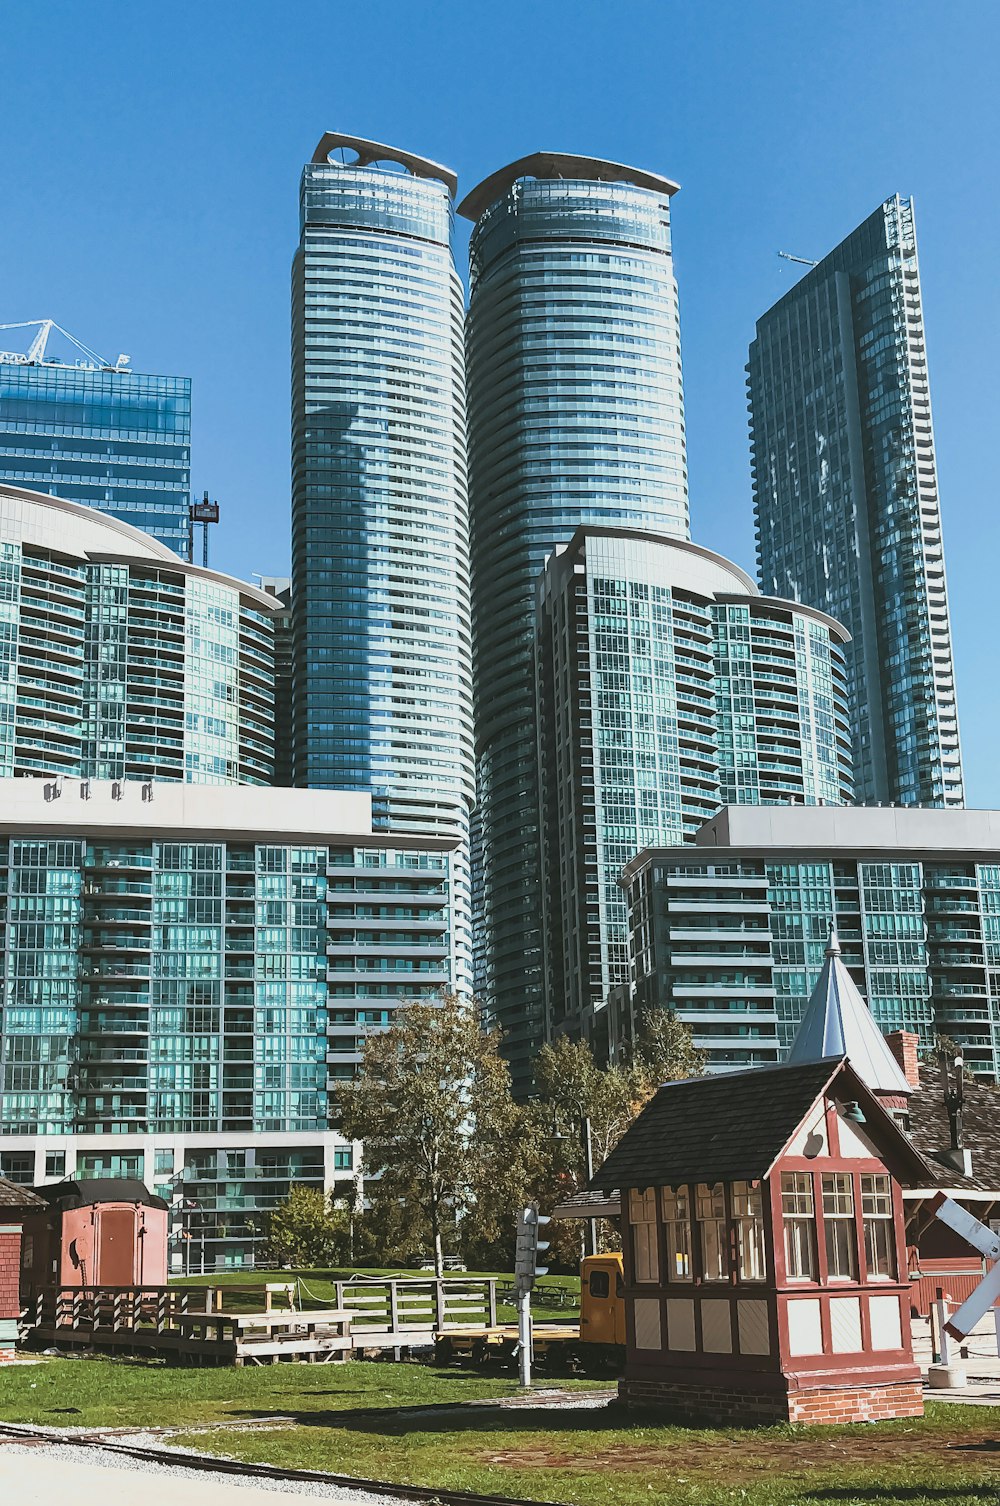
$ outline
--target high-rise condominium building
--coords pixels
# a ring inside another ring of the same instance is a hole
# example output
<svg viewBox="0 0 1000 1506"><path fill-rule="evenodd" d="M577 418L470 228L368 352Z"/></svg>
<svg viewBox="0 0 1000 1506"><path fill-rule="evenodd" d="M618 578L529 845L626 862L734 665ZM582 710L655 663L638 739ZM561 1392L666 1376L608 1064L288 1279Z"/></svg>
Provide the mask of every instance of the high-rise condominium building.
<svg viewBox="0 0 1000 1506"><path fill-rule="evenodd" d="M115 518L58 497L16 489L0 482L0 778L16 775L121 780L163 780L215 784L272 784L275 734L275 599L247 583L186 563L160 541Z"/></svg>
<svg viewBox="0 0 1000 1506"><path fill-rule="evenodd" d="M540 152L496 172L466 196L460 211L473 221L467 348L476 710L478 907L477 982L485 1002L502 1029L517 1084L523 1091L530 1083L532 1052L543 1036L541 894L533 659L535 582L548 554L584 523L632 526L687 538L688 508L677 291L671 253L669 201L677 186L659 175L585 157Z"/></svg>
<svg viewBox="0 0 1000 1506"><path fill-rule="evenodd" d="M400 999L432 997L451 982L451 909L454 839L373 832L369 796L349 793L92 780L84 788L66 781L57 800L47 779L0 780L0 1174L30 1183L70 1176L139 1176L170 1202L170 1267L177 1272L252 1263L268 1214L296 1183L352 1195L356 1149L334 1128L336 1084L354 1073L365 1035L387 1025Z"/></svg>
<svg viewBox="0 0 1000 1506"><path fill-rule="evenodd" d="M728 806L704 825L694 844L646 850L624 869L634 963L634 991L612 998L612 1036L628 1039L637 1012L669 1006L691 1025L714 1070L779 1062L791 1044L823 965L831 920L836 923L844 960L882 1031L915 1031L928 1048L943 1034L960 1044L968 1069L992 1078L1000 1073L1000 811Z"/></svg>
<svg viewBox="0 0 1000 1506"><path fill-rule="evenodd" d="M73 366L45 357L45 339L35 339L32 358L13 352L0 352L0 481L81 503L122 520L164 542L177 553L186 554L189 522L190 474L191 383L189 378L143 374L85 359ZM42 330L46 336L52 325L44 320Z"/></svg>
<svg viewBox="0 0 1000 1506"><path fill-rule="evenodd" d="M962 805L963 782L924 328L912 201L895 197L886 201L759 320L748 366L758 563L762 588L823 609L845 624L852 636L849 657L858 800L868 803Z"/></svg>
<svg viewBox="0 0 1000 1506"><path fill-rule="evenodd" d="M323 137L301 178L301 240L293 266L292 580L293 584L293 766L296 785L371 791L375 824L381 829L458 835L467 854L469 817L474 797L463 327L464 296L453 253L455 177L446 167L392 148L331 132ZM456 954L464 959L458 982L469 985L467 859L457 863Z"/></svg>
<svg viewBox="0 0 1000 1506"><path fill-rule="evenodd" d="M621 529L580 528L567 548L551 555L540 579L536 639L543 892L545 1005L547 1032L587 1033L602 1044L607 1034L599 1018L611 991L629 982L628 912L619 876L641 849L691 840L721 804L840 804L853 798L844 652L848 634L823 613L760 594L749 576L717 555L686 541Z"/></svg>

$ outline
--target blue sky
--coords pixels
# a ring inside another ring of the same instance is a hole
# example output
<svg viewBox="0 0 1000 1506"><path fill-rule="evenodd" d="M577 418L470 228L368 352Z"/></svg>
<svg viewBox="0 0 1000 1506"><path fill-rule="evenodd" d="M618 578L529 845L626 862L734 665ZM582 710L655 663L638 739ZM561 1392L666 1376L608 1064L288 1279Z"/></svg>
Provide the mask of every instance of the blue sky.
<svg viewBox="0 0 1000 1506"><path fill-rule="evenodd" d="M1000 17L995 0L841 0L835 7L810 0L653 0L509 0L488 7L479 1L177 0L5 0L0 7L0 66L4 92L0 177L0 321L51 316L104 354L131 353L135 369L192 375L194 386L193 485L219 496L224 516L213 545L213 564L238 574L282 572L288 564L289 266L297 235L298 173L324 129L340 129L409 148L455 167L465 190L495 168L536 148L591 153L662 171L683 185L673 204L676 265L680 287L694 538L754 567L743 366L755 319L797 276L778 249L818 259L892 191L915 195L969 804L1000 806L997 742L997 353L1000 348L1000 211L995 179L1000 106L995 73Z"/></svg>

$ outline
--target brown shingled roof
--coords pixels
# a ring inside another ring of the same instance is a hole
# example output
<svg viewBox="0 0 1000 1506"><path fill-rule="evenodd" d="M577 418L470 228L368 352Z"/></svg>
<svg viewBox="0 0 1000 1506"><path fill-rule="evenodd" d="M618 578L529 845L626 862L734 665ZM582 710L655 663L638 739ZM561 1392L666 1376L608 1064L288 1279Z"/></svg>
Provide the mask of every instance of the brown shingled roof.
<svg viewBox="0 0 1000 1506"><path fill-rule="evenodd" d="M964 1082L963 1126L965 1147L971 1152L972 1176L968 1177L936 1158L937 1154L947 1149L951 1143L949 1118L944 1099L944 1086L940 1062L931 1060L919 1064L919 1088L911 1093L908 1104L909 1138L925 1158L931 1173L929 1186L994 1194L1000 1198L1000 1090L966 1074Z"/></svg>
<svg viewBox="0 0 1000 1506"><path fill-rule="evenodd" d="M664 1085L637 1118L591 1181L591 1189L607 1190L660 1185L759 1179L766 1175L820 1095L841 1074L845 1075L844 1094L861 1102L908 1173L907 1180L925 1185L930 1172L922 1157L844 1059L827 1058L822 1061L707 1076Z"/></svg>
<svg viewBox="0 0 1000 1506"><path fill-rule="evenodd" d="M31 1189L0 1178L0 1209L40 1208L45 1206L44 1200L36 1195Z"/></svg>

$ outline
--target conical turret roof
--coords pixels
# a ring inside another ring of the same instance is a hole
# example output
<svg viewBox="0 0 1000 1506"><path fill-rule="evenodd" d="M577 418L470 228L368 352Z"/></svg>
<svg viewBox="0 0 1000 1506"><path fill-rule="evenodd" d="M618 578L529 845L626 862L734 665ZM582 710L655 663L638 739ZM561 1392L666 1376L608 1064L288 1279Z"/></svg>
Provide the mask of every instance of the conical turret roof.
<svg viewBox="0 0 1000 1506"><path fill-rule="evenodd" d="M872 1091L908 1095L912 1090L843 962L836 930L832 925L824 965L787 1058L788 1064L801 1064L837 1056L846 1056L857 1074Z"/></svg>

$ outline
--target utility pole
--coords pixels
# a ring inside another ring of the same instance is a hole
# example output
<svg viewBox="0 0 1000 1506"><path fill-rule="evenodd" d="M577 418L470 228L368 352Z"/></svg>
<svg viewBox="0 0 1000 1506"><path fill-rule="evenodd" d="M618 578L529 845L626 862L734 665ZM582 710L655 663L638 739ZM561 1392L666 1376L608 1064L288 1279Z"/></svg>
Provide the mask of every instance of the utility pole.
<svg viewBox="0 0 1000 1506"><path fill-rule="evenodd" d="M581 1117L581 1140L584 1164L585 1183L588 1187L593 1177L593 1158L591 1124L589 1116L582 1112ZM598 1254L597 1219L591 1216L585 1222L585 1256L594 1256Z"/></svg>

